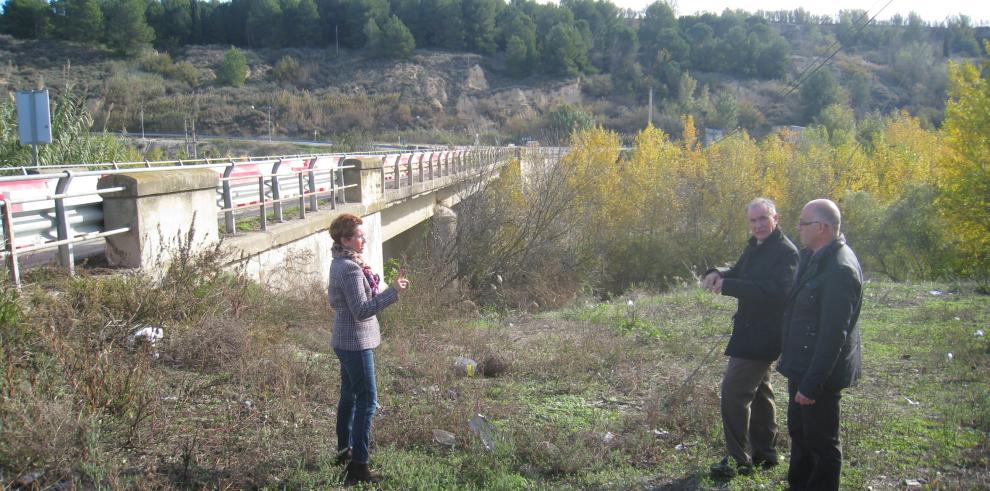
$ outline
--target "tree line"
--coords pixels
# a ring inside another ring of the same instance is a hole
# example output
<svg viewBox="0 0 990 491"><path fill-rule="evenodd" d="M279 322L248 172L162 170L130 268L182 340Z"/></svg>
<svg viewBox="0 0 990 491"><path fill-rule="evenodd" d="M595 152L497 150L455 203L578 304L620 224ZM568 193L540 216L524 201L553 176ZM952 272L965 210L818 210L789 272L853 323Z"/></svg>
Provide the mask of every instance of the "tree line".
<svg viewBox="0 0 990 491"><path fill-rule="evenodd" d="M353 49L369 49L381 57L406 58L417 48L448 50L503 55L509 73L518 78L533 74L568 75L610 73L619 92L640 93L647 86L659 88L661 93L676 94L679 75L688 70L719 72L739 77L782 78L790 67L791 45L771 26L771 22L830 23L801 11L751 14L740 10L677 17L668 3L656 2L641 12L621 9L608 0L563 0L558 4L541 4L531 0L345 0L233 0L228 2L192 0L6 0L0 20L0 31L20 38L59 39L104 46L131 55L149 46L168 51L187 45L218 44L252 48L313 47L338 46ZM874 45L905 29L913 35L922 25L916 15L891 26L872 26L868 37L857 31L858 11L846 11L835 24L843 43ZM947 49L979 53L973 28L967 18L961 16L958 23L945 27L952 37Z"/></svg>

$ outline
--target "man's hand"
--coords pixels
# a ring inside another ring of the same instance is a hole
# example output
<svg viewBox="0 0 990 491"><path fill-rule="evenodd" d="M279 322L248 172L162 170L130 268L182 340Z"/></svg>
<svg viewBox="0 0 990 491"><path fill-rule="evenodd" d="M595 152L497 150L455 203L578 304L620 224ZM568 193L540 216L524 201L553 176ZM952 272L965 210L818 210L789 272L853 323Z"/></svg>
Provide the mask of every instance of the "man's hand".
<svg viewBox="0 0 990 491"><path fill-rule="evenodd" d="M721 274L716 271L713 271L704 277L701 282L701 288L710 291L717 293L715 289L717 284L720 291L722 276L721 278Z"/></svg>
<svg viewBox="0 0 990 491"><path fill-rule="evenodd" d="M815 404L815 400L809 398L799 391L794 398L794 402L800 405L809 406Z"/></svg>

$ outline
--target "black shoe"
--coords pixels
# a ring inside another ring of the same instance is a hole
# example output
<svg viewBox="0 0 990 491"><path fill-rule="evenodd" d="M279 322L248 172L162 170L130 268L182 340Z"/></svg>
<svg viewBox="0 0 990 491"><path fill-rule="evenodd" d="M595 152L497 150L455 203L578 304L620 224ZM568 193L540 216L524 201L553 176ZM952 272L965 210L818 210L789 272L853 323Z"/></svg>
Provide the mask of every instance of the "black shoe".
<svg viewBox="0 0 990 491"><path fill-rule="evenodd" d="M351 448L347 446L346 448L339 450L335 457L334 461L334 465L338 466L347 464L350 462L352 455Z"/></svg>
<svg viewBox="0 0 990 491"><path fill-rule="evenodd" d="M759 456L754 456L753 461L753 467L759 468L764 470L772 468L778 465L779 463L778 457L776 455L767 457Z"/></svg>
<svg viewBox="0 0 990 491"><path fill-rule="evenodd" d="M710 466L710 472L712 477L726 479L730 479L738 475L748 475L752 473L752 465L744 463L739 463L730 457L726 457L721 461Z"/></svg>
<svg viewBox="0 0 990 491"><path fill-rule="evenodd" d="M377 483L381 481L382 477L374 471L371 471L367 463L361 464L350 462L347 466L345 472L345 477L346 483L351 483L366 482Z"/></svg>

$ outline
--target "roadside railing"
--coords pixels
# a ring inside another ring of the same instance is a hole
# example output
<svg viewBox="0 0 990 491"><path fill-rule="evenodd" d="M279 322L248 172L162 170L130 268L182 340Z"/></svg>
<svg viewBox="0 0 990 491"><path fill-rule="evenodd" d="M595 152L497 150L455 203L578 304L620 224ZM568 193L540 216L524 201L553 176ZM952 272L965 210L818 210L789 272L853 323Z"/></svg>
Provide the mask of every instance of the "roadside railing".
<svg viewBox="0 0 990 491"><path fill-rule="evenodd" d="M383 191L399 189L441 178L476 171L503 159L510 148L489 148L438 150L399 153L365 152L358 154L313 154L272 157L186 160L182 161L133 162L59 166L60 172L48 174L30 174L38 168L8 168L1 171L20 175L0 176L0 219L2 223L3 249L0 253L6 263L12 284L20 285L20 258L56 249L58 264L71 275L75 270L75 246L129 232L130 228L104 229L103 195L123 190L119 187L97 189L97 182L103 176L126 173L179 171L193 169L210 169L218 173L217 200L218 219L223 219L222 233L236 234L238 220L257 215L262 230L267 230L269 210L276 221L285 221L285 204L297 202L299 219L328 205L332 209L346 203L344 191L361 183L344 183L344 171L354 167L342 165L347 158L380 156L382 160L381 187ZM39 169L49 172L53 167Z"/></svg>

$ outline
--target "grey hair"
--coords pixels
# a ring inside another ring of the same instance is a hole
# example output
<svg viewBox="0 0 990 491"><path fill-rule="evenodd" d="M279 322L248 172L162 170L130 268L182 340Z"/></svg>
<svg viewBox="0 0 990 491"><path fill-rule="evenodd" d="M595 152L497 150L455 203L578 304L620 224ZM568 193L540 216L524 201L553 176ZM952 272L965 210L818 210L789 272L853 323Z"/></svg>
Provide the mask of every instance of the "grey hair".
<svg viewBox="0 0 990 491"><path fill-rule="evenodd" d="M746 205L746 212L748 213L753 207L757 206L761 206L765 207L771 217L777 214L775 203L770 199L761 197L757 197L751 201Z"/></svg>
<svg viewBox="0 0 990 491"><path fill-rule="evenodd" d="M811 207L810 211L812 211L818 219L830 226L834 231L835 237L840 236L841 220L841 213L838 207L833 201L826 199L817 199L808 203Z"/></svg>

